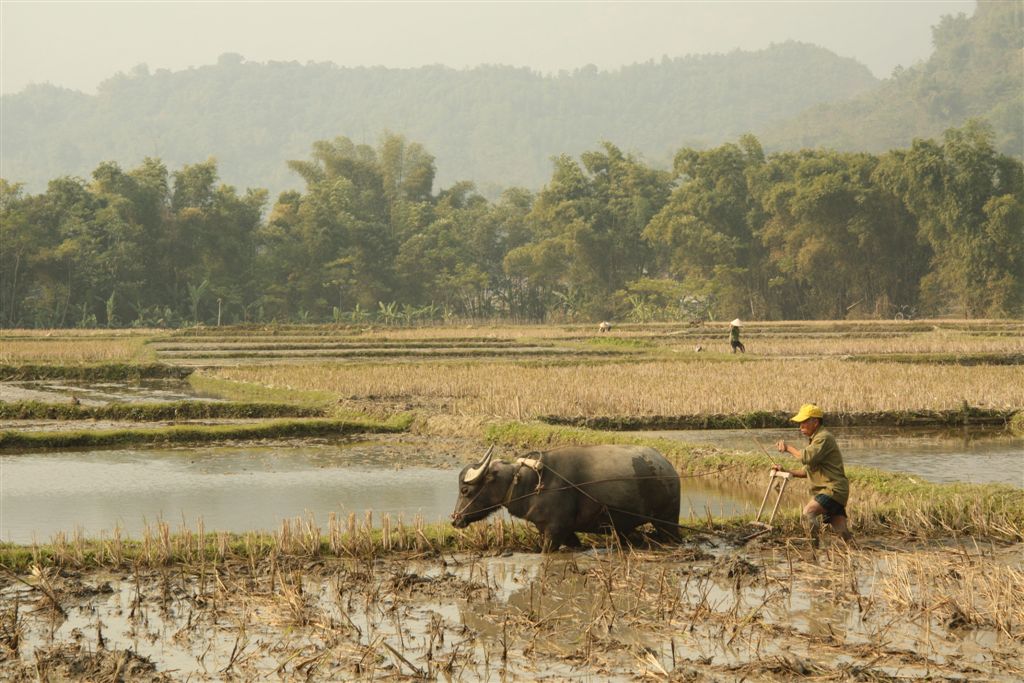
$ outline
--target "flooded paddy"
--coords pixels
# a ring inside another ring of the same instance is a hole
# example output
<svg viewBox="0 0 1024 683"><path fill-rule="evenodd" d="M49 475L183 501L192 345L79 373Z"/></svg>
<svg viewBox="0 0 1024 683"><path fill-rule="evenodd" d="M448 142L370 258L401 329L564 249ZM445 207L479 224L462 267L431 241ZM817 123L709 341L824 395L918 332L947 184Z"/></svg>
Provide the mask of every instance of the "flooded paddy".
<svg viewBox="0 0 1024 683"><path fill-rule="evenodd" d="M186 400L219 400L198 394L186 381L174 379L146 379L135 382L111 382L51 380L0 382L0 402L35 401L49 403L69 403L74 396L83 405L104 405L112 403L167 402Z"/></svg>
<svg viewBox="0 0 1024 683"><path fill-rule="evenodd" d="M1006 430L976 427L943 429L856 427L830 427L838 442L846 464L917 475L925 480L941 483L1001 483L1024 488L1024 437L1010 435ZM707 444L730 450L763 453L758 442L779 462L793 469L798 467L797 460L790 458L782 459L774 446L779 438L794 444L803 444L807 441L794 429L710 430L646 431L628 433L640 436L671 439L696 444Z"/></svg>
<svg viewBox="0 0 1024 683"><path fill-rule="evenodd" d="M831 547L817 554L792 543L739 549L706 541L663 551L592 550L585 553L477 555L461 553L440 556L295 562L283 556L252 564L241 560L159 570L44 571L29 585L0 577L0 604L5 605L3 638L13 656L0 663L0 676L13 681L75 676L106 681L116 671L129 681L254 679L272 677L288 680L569 680L602 681L667 680L917 679L1015 681L1024 675L1024 580L1020 571L1024 547L927 547L865 552Z"/></svg>
<svg viewBox="0 0 1024 683"><path fill-rule="evenodd" d="M372 441L320 441L223 446L22 453L0 455L0 540L17 543L46 542L58 531L70 536L79 528L84 537L96 537L119 526L125 535L137 538L146 526L160 520L194 529L200 518L207 530L235 532L276 529L282 520L311 514L322 524L332 512L340 517L372 510L378 521L383 513L411 520L418 515L428 523L448 519L457 497L456 472L477 454L478 444L455 440L397 437ZM683 480L682 516L732 515L749 511L751 503L696 480Z"/></svg>

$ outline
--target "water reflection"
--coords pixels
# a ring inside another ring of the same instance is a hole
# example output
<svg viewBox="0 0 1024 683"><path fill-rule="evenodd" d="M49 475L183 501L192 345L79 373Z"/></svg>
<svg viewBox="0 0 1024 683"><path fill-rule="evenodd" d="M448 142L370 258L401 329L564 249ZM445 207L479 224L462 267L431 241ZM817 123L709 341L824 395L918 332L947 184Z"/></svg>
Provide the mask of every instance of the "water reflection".
<svg viewBox="0 0 1024 683"><path fill-rule="evenodd" d="M102 451L78 453L50 453L3 456L0 468L0 538L6 541L31 542L33 533L43 542L57 531L70 532L78 526L91 537L118 524L130 535L138 536L146 524L161 518L177 526L184 520L192 529L200 517L207 528L234 532L276 528L282 519L312 512L319 523L325 524L331 511L341 515L371 509L376 513L405 514L409 519L418 513L431 522L451 512L456 492L453 471L416 465L396 469L393 462L385 468L379 455L358 447L338 445L296 448L224 448Z"/></svg>
<svg viewBox="0 0 1024 683"><path fill-rule="evenodd" d="M878 428L870 427L830 427L842 450L846 464L909 473L933 482L1003 483L1024 488L1024 437L1015 437L1002 430L978 427L953 429ZM713 430L650 431L632 433L643 436L665 438L699 444L708 444L727 449L762 453L761 446L778 459L774 444L780 437L792 442L804 441L795 427L790 429ZM797 461L789 460L795 467Z"/></svg>

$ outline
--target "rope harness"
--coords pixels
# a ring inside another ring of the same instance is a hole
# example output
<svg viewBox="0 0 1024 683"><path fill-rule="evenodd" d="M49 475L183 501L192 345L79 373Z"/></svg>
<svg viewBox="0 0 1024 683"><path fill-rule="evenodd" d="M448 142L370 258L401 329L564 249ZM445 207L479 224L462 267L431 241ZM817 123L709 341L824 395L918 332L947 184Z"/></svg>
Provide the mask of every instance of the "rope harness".
<svg viewBox="0 0 1024 683"><path fill-rule="evenodd" d="M521 457L516 459L517 467L511 483L502 503L502 506L507 505L511 500L512 494L519 482L524 467L529 468L536 472L538 480L535 490L529 494L530 496L539 494L543 488L542 470L544 469L544 465L539 459L525 458Z"/></svg>

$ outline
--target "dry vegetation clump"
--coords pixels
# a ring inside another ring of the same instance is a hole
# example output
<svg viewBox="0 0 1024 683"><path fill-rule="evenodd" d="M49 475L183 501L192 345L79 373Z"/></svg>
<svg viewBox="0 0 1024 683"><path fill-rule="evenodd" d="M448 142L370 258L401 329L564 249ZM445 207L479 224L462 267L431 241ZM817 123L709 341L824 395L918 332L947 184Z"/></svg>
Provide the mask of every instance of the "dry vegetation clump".
<svg viewBox="0 0 1024 683"><path fill-rule="evenodd" d="M111 650L100 648L95 650L80 643L65 643L37 649L34 654L34 665L31 671L13 672L8 680L14 683L21 681L70 681L74 680L91 681L109 681L137 683L171 683L177 679L167 673L158 672L155 663L148 658L140 655L130 648Z"/></svg>
<svg viewBox="0 0 1024 683"><path fill-rule="evenodd" d="M735 413L790 410L812 399L831 413L960 409L966 401L970 406L1008 409L1024 405L1024 366L980 366L972 367L850 362L839 360L779 360L733 363L699 360L547 366L531 366L511 363L465 364L344 365L318 364L281 367L226 367L209 372L216 378L296 390L336 391L342 401L373 403L399 401L448 413L474 415L486 419L533 419L544 415L633 416Z"/></svg>
<svg viewBox="0 0 1024 683"><path fill-rule="evenodd" d="M277 529L270 533L250 532L243 534L207 532L201 518L194 529L182 524L176 528L163 520L145 526L139 539L125 538L119 527L96 538L85 538L78 529L70 535L58 531L46 545L33 544L29 546L0 545L0 566L10 571L44 567L122 570L127 567L157 568L178 564L199 565L229 562L259 563L272 556L288 557L298 561L315 561L327 558L352 558L371 561L393 554L432 555L442 552L484 552L539 549L539 537L535 529L525 522L496 517L463 530L456 529L447 524L428 524L419 514L410 519L384 513L375 526L373 510L367 510L361 517L352 512L344 518L330 513L326 526L321 526L311 514L281 521Z"/></svg>
<svg viewBox="0 0 1024 683"><path fill-rule="evenodd" d="M12 365L26 363L70 364L152 361L155 353L146 346L147 335L140 334L111 336L108 332L105 336L67 334L67 330L60 330L58 336L44 337L9 336L8 330L0 340L0 364Z"/></svg>
<svg viewBox="0 0 1024 683"><path fill-rule="evenodd" d="M886 554L880 561L880 576L874 588L882 594L889 607L896 612L917 614L927 621L937 621L950 629L985 628L997 630L1012 640L1024 642L1024 567L992 558L992 550L971 552L962 546L954 550L924 551L911 554L897 553Z"/></svg>

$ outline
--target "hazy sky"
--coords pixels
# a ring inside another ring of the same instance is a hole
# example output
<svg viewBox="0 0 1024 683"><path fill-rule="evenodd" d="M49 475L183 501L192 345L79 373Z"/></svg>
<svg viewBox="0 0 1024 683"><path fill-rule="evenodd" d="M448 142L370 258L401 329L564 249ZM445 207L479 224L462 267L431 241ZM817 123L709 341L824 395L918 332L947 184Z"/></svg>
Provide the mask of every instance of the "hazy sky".
<svg viewBox="0 0 1024 683"><path fill-rule="evenodd" d="M459 68L485 63L524 66L546 73L593 64L605 69L661 57L758 49L790 39L818 44L842 55L857 58L880 77L887 77L896 65L907 66L927 58L931 49L931 28L943 14L973 13L974 0L751 2L345 2L60 2L0 0L0 92L17 92L30 83L49 83L92 93L102 80L140 64L174 70L214 63L221 53L236 52L251 61L330 61L342 66L379 65L398 68L437 63Z"/></svg>

